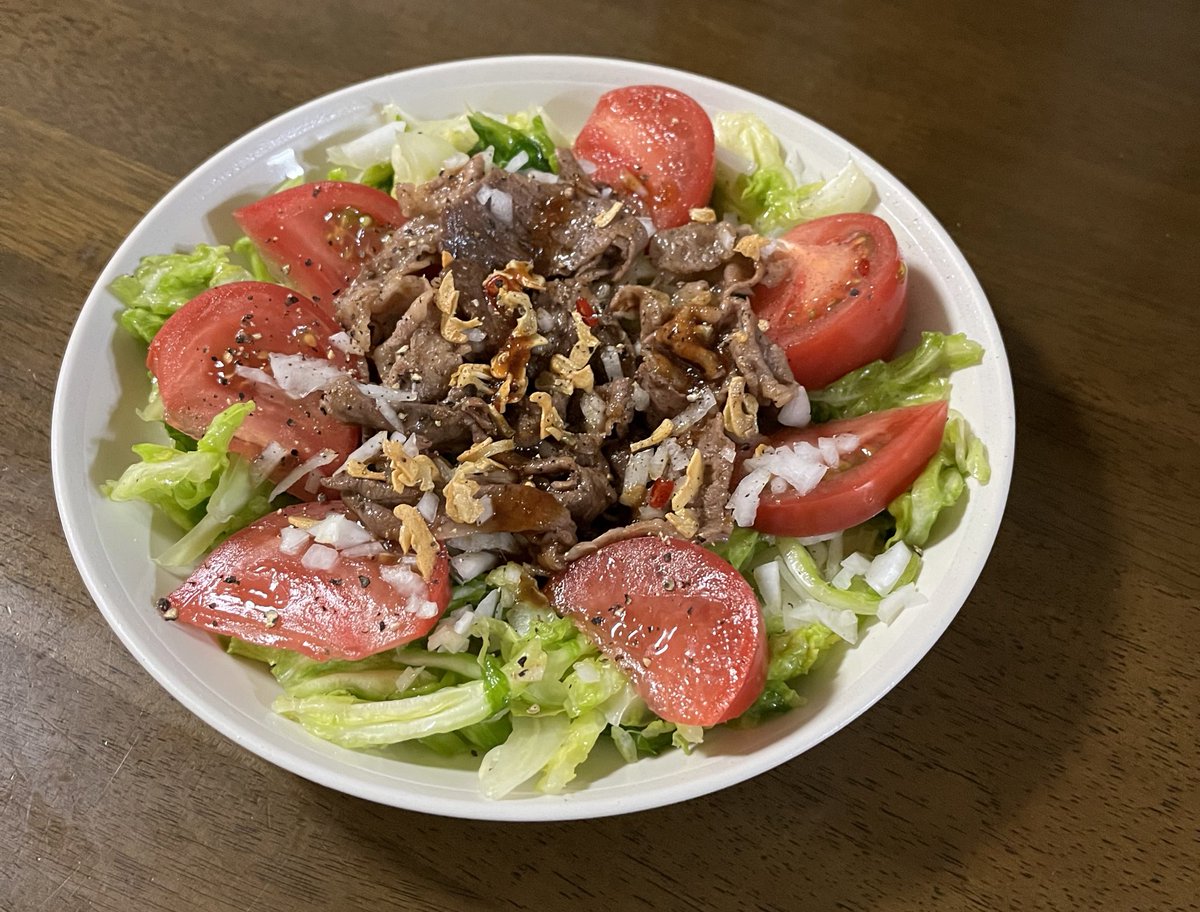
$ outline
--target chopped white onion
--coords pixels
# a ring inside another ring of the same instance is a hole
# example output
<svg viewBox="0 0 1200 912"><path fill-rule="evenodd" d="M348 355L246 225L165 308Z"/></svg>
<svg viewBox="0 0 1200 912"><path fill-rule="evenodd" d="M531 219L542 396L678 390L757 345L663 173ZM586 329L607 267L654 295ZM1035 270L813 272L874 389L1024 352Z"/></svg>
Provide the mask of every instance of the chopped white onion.
<svg viewBox="0 0 1200 912"><path fill-rule="evenodd" d="M333 364L326 360L308 357L301 354L285 355L277 353L270 353L269 358L271 373L279 387L291 398L301 399L320 389L328 386L337 379L348 375Z"/></svg>
<svg viewBox="0 0 1200 912"><path fill-rule="evenodd" d="M493 190L490 186L485 185L481 185L476 192L476 201L485 206L489 203Z"/></svg>
<svg viewBox="0 0 1200 912"><path fill-rule="evenodd" d="M588 390L582 392L579 401L580 407L585 423L589 430L598 430L602 425L607 415L607 407L602 397L592 391Z"/></svg>
<svg viewBox="0 0 1200 912"><path fill-rule="evenodd" d="M904 608L915 607L927 604L928 600L924 595L918 592L914 583L908 583L896 589L881 600L877 610L877 615L882 622L889 625Z"/></svg>
<svg viewBox="0 0 1200 912"><path fill-rule="evenodd" d="M679 445L675 438L669 438L665 443L666 448L672 471L679 474L685 470L690 460L694 448L685 449Z"/></svg>
<svg viewBox="0 0 1200 912"><path fill-rule="evenodd" d="M339 556L335 549L324 545L313 544L305 551L301 561L302 566L314 570L329 570L337 563Z"/></svg>
<svg viewBox="0 0 1200 912"><path fill-rule="evenodd" d="M619 352L614 348L610 346L604 348L600 354L601 362L610 381L614 381L622 379L624 375L621 364Z"/></svg>
<svg viewBox="0 0 1200 912"><path fill-rule="evenodd" d="M652 458L652 450L642 450L631 455L627 464L623 484L623 494L631 494L640 489L644 489L648 482Z"/></svg>
<svg viewBox="0 0 1200 912"><path fill-rule="evenodd" d="M700 390L695 400L673 419L673 434L682 433L703 419L716 406L717 402L713 392L705 385Z"/></svg>
<svg viewBox="0 0 1200 912"><path fill-rule="evenodd" d="M587 175L592 175L598 170L598 166L590 160L583 158L577 158L576 161L581 171Z"/></svg>
<svg viewBox="0 0 1200 912"><path fill-rule="evenodd" d="M481 509L480 515L476 521L476 525L481 525L488 521L494 514L494 505L491 495L484 495L478 498Z"/></svg>
<svg viewBox="0 0 1200 912"><path fill-rule="evenodd" d="M280 550L284 555L295 556L305 549L312 538L305 529L288 525L280 530Z"/></svg>
<svg viewBox="0 0 1200 912"><path fill-rule="evenodd" d="M382 443L388 436L386 431L379 431L348 455L346 463L353 461L368 463L382 453ZM338 471L344 469L345 464Z"/></svg>
<svg viewBox="0 0 1200 912"><path fill-rule="evenodd" d="M313 471L334 461L337 457L337 453L331 449L323 449L295 467L277 483L271 491L268 499L272 500L281 493L289 489L299 480Z"/></svg>
<svg viewBox="0 0 1200 912"><path fill-rule="evenodd" d="M491 194L489 205L492 212L501 223L510 226L513 222L513 201L511 195L502 190L494 189Z"/></svg>
<svg viewBox="0 0 1200 912"><path fill-rule="evenodd" d="M894 587L908 566L912 556L911 550L901 540L874 558L864 576L866 583L881 596L886 596Z"/></svg>
<svg viewBox="0 0 1200 912"><path fill-rule="evenodd" d="M349 334L343 330L330 335L328 339L330 346L344 353L350 353L361 354Z"/></svg>
<svg viewBox="0 0 1200 912"><path fill-rule="evenodd" d="M661 444L652 451L640 451L643 452L652 452L652 456L649 464L649 478L656 480L662 477L666 470L669 457L669 451L666 444Z"/></svg>
<svg viewBox="0 0 1200 912"><path fill-rule="evenodd" d="M374 536L359 523L341 513L331 512L307 530L317 543L331 546L338 550L361 545L374 540Z"/></svg>
<svg viewBox="0 0 1200 912"><path fill-rule="evenodd" d="M805 388L801 386L797 386L795 394L779 411L778 418L780 424L791 427L805 427L811 422L811 404Z"/></svg>
<svg viewBox="0 0 1200 912"><path fill-rule="evenodd" d="M794 603L785 604L782 612L785 630L793 630L816 622L824 624L845 641L852 644L856 643L858 638L858 617L851 609L838 609L816 600L806 598Z"/></svg>
<svg viewBox="0 0 1200 912"><path fill-rule="evenodd" d="M255 460L254 467L260 477L265 478L274 473L288 453L287 449L276 441L269 441ZM276 495L272 493L272 499Z"/></svg>
<svg viewBox="0 0 1200 912"><path fill-rule="evenodd" d="M742 478L732 493L728 503L734 522L745 529L752 526L756 517L761 493L771 477L769 471L762 469L755 469Z"/></svg>
<svg viewBox="0 0 1200 912"><path fill-rule="evenodd" d="M648 237L653 237L656 232L656 227L654 223L650 218L642 217L638 217L638 220L643 227Z"/></svg>
<svg viewBox="0 0 1200 912"><path fill-rule="evenodd" d="M441 166L442 170L449 171L461 167L469 162L470 158L465 152L457 151L443 160Z"/></svg>
<svg viewBox="0 0 1200 912"><path fill-rule="evenodd" d="M524 150L519 150L505 166L505 170L511 173L519 172L529 161L529 154Z"/></svg>
<svg viewBox="0 0 1200 912"><path fill-rule="evenodd" d="M373 540L361 544L348 547L341 551L342 557L355 558L372 557L379 554L385 553L389 550L385 542L377 540Z"/></svg>
<svg viewBox="0 0 1200 912"><path fill-rule="evenodd" d="M840 589L848 589L854 577L864 575L870 568L872 561L860 552L855 552L842 559L841 568L831 581L831 585Z"/></svg>
<svg viewBox="0 0 1200 912"><path fill-rule="evenodd" d="M382 399L392 404L401 404L416 401L418 397L415 390L403 390L395 389L378 384L357 383L358 389L364 394L376 400Z"/></svg>
<svg viewBox="0 0 1200 912"><path fill-rule="evenodd" d="M529 169L525 171L526 175L540 182L548 184L555 184L559 182L559 176L553 173L534 169Z"/></svg>
<svg viewBox="0 0 1200 912"><path fill-rule="evenodd" d="M380 577L397 591L402 596L414 598L424 594L425 588L424 582L420 575L405 562L393 564L381 564L379 568Z"/></svg>
<svg viewBox="0 0 1200 912"><path fill-rule="evenodd" d="M418 501L416 505L417 510L427 523L433 523L436 519L440 505L440 501L437 494L432 490L424 493Z"/></svg>
<svg viewBox="0 0 1200 912"><path fill-rule="evenodd" d="M491 570L501 563L501 557L489 551L478 551L476 552L466 552L452 556L450 560L451 568L459 580L465 582Z"/></svg>
<svg viewBox="0 0 1200 912"><path fill-rule="evenodd" d="M633 389L631 398L635 411L645 411L648 407L650 403L650 397L648 392L639 384L635 382Z"/></svg>
<svg viewBox="0 0 1200 912"><path fill-rule="evenodd" d="M476 617L494 617L499 606L501 591L498 589L492 589L482 598L474 610Z"/></svg>
<svg viewBox="0 0 1200 912"><path fill-rule="evenodd" d="M234 368L234 374L250 381L255 384L270 389L277 389L279 386L271 375L265 371L259 368L250 367L242 364L237 364Z"/></svg>

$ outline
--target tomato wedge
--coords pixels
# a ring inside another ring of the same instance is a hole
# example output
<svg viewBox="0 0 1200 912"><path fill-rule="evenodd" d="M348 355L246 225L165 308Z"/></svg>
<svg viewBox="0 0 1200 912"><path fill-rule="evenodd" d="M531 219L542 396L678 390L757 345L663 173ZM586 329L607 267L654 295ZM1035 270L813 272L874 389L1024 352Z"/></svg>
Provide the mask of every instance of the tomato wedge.
<svg viewBox="0 0 1200 912"><path fill-rule="evenodd" d="M757 285L751 302L756 312L770 324L766 334L785 351L797 382L809 388L822 388L850 371L893 353L903 328L906 311L906 269L900 257L894 233L882 219L870 214L852 213L824 217L798 226L782 236L781 253L789 259L787 273L773 286Z"/></svg>
<svg viewBox="0 0 1200 912"><path fill-rule="evenodd" d="M646 203L657 228L675 227L689 222L689 210L708 205L715 175L715 144L711 120L701 106L687 94L664 86L638 85L613 90L602 95L574 143L575 155L596 165L595 177L620 191L636 193Z"/></svg>
<svg viewBox="0 0 1200 912"><path fill-rule="evenodd" d="M616 542L578 560L550 582L546 592L558 613L573 617L580 628L629 675L649 708L662 718L676 723L711 726L743 713L759 695L765 683L767 648L764 624L757 598L742 576L729 563L705 548L684 540L643 537Z"/></svg>
<svg viewBox="0 0 1200 912"><path fill-rule="evenodd" d="M328 302L351 282L365 260L377 252L384 236L404 223L399 204L389 195L371 187L351 182L321 181L284 190L235 211L234 218L267 260L279 268L291 285L320 301Z"/></svg>
<svg viewBox="0 0 1200 912"><path fill-rule="evenodd" d="M269 354L302 354L353 373L362 361L333 347L328 338L342 329L326 309L280 285L242 281L212 288L188 302L167 320L150 345L146 364L157 379L167 423L198 439L218 413L236 401L253 400L256 406L238 430L230 448L249 458L256 458L271 440L283 446L287 454L277 474L282 475L327 448L337 456L323 470L331 473L360 442L360 430L321 412L319 391L299 400L290 398L281 389L238 372L238 366L270 372ZM306 497L305 490L293 488L297 496Z"/></svg>
<svg viewBox="0 0 1200 912"><path fill-rule="evenodd" d="M841 531L871 518L906 490L935 455L941 443L949 406L944 401L917 406L898 408L778 433L768 441L773 447L804 442L815 444L819 438L851 433L858 436L860 451L845 458L839 468L831 471L807 495L792 491L775 494L765 490L760 500L753 528L769 534L791 536L815 536Z"/></svg>
<svg viewBox="0 0 1200 912"><path fill-rule="evenodd" d="M340 502L294 505L270 514L238 532L217 547L187 581L157 605L165 617L259 645L286 648L319 660L362 658L427 635L450 602L449 560L443 547L427 581L397 562L399 556L390 551L381 557L349 557L337 551L335 564L323 570L304 565L304 550L285 554L281 534L292 526L288 519L319 520L344 510ZM329 547L308 542L305 548Z"/></svg>

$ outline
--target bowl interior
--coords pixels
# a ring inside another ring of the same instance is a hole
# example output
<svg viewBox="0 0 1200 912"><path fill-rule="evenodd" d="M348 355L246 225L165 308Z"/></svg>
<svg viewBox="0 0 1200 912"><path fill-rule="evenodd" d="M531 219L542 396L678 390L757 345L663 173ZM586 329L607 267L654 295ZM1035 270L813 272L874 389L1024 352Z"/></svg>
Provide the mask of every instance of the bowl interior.
<svg viewBox="0 0 1200 912"><path fill-rule="evenodd" d="M1012 391L1001 338L984 294L954 243L919 201L876 163L826 129L757 95L695 75L626 61L571 57L517 57L466 61L397 73L319 98L256 129L203 163L152 209L115 254L83 306L64 357L53 413L52 458L56 493L66 535L82 577L111 626L142 665L181 702L215 728L267 760L322 784L378 802L439 814L487 819L536 820L599 816L652 807L708 793L772 768L825 739L879 699L927 652L963 604L992 546L1007 494L1014 441ZM569 134L579 129L601 92L623 84L667 83L692 95L710 111L751 111L763 117L787 146L798 152L808 174L826 177L852 156L873 180L879 198L874 211L890 222L911 271L909 342L923 329L965 332L986 347L984 364L956 375L952 405L966 415L989 449L994 474L989 485L973 489L927 552L920 585L930 604L904 613L890 626L875 625L856 647L843 650L805 683L806 706L756 729L714 731L692 757L675 752L626 766L610 751L597 750L570 793L551 797L524 790L499 803L481 799L470 763L453 764L413 747L372 754L348 751L320 741L270 711L278 688L261 666L228 657L202 632L161 622L151 605L172 583L149 559L166 545L170 530L153 521L144 504L113 504L99 494L98 484L118 476L130 460L129 445L148 438L150 428L133 414L148 394L143 350L115 326L119 304L106 289L115 277L134 268L142 255L231 240L240 235L229 213L304 166L322 166L324 147L371 124L385 102L421 118L445 117L469 108L503 113L538 104Z"/></svg>

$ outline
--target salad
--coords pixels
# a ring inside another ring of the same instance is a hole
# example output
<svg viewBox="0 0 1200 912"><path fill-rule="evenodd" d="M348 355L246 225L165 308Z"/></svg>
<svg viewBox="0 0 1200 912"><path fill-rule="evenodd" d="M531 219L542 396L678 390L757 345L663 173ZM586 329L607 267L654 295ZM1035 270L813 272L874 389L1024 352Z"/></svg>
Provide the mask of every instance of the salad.
<svg viewBox="0 0 1200 912"><path fill-rule="evenodd" d="M606 93L576 137L564 137L540 110L418 123L393 110L361 138L329 149L330 173L302 176L234 214L246 236L232 244L148 257L114 284L124 328L145 342L153 389L142 417L162 424L171 442L137 445L138 461L104 489L112 499L148 501L180 526L181 538L155 560L187 577L157 601L162 617L218 635L230 653L266 663L283 690L274 707L319 737L364 750L412 740L437 753L478 755L482 793L498 799L531 779L541 791L561 791L602 738L630 762L671 748L692 751L712 725L748 725L801 704L800 681L831 648L919 603L920 556L941 510L957 502L969 477L988 480L984 447L948 406L951 372L981 360L980 346L960 336L925 333L916 349L892 357L905 323L906 270L890 227L865 209L873 190L852 162L828 181L801 184L765 123L750 114L708 113L684 93L660 86L632 86Z"/></svg>

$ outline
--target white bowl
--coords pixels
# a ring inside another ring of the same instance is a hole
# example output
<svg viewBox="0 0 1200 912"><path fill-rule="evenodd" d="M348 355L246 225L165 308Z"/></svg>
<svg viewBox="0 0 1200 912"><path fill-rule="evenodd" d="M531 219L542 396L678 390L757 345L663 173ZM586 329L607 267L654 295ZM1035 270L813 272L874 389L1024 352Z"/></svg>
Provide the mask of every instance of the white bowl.
<svg viewBox="0 0 1200 912"><path fill-rule="evenodd" d="M118 249L83 306L65 354L53 411L52 458L55 489L66 536L83 579L109 624L141 664L175 697L210 725L266 760L323 785L381 803L448 816L504 820L545 820L595 817L655 807L713 792L778 766L832 735L881 698L927 653L964 603L993 544L1009 488L1015 433L1011 382L998 327L975 277L951 239L921 203L885 170L838 136L793 111L743 90L688 73L627 61L578 57L542 56L470 60L402 72L343 89L283 114L231 144L195 170L155 206ZM383 103L395 103L416 117L444 117L472 108L502 113L541 103L564 130L577 131L600 94L615 86L647 82L673 85L693 96L710 111L749 111L760 115L815 174L828 176L852 156L873 181L879 198L874 211L891 223L911 270L908 343L923 329L965 332L987 349L983 364L955 375L953 401L989 448L993 475L988 486L975 487L927 553L920 585L930 604L904 612L891 626L875 625L855 648L845 648L805 685L807 705L753 730L715 730L691 757L675 752L623 766L612 751L597 750L567 794L545 796L524 789L499 802L481 798L473 766L449 764L415 748L377 755L346 750L321 741L270 711L278 687L262 666L229 657L201 632L162 621L152 605L170 585L149 559L167 544L167 532L142 504L112 504L99 493L100 482L117 477L132 458L128 446L146 437L148 427L133 414L148 392L143 349L116 326L119 303L107 289L116 276L133 270L141 256L237 238L231 210L261 195L301 164L322 166L322 149L368 124Z"/></svg>

